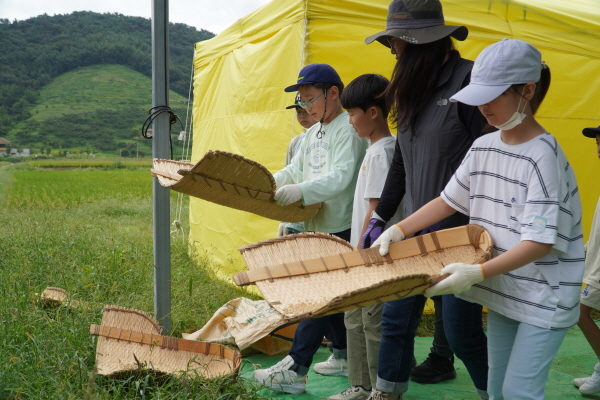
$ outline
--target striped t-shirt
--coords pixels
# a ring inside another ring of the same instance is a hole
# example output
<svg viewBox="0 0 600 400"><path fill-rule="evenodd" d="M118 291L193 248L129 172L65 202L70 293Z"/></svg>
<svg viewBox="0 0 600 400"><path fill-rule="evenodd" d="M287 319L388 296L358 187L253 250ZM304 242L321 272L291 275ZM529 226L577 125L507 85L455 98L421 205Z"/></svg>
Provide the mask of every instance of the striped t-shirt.
<svg viewBox="0 0 600 400"><path fill-rule="evenodd" d="M494 256L504 253L524 240L553 244L550 254L534 262L504 274L484 280L458 296L466 300L479 303L514 320L549 329L564 329L576 324L579 317L579 298L584 267L584 254L581 221L582 212L577 184L573 171L556 139L546 132L525 143L517 145L508 145L502 142L499 131L477 138L459 168L442 193L442 198L452 207L470 217L470 223L481 225L488 230L494 243L493 252Z"/></svg>

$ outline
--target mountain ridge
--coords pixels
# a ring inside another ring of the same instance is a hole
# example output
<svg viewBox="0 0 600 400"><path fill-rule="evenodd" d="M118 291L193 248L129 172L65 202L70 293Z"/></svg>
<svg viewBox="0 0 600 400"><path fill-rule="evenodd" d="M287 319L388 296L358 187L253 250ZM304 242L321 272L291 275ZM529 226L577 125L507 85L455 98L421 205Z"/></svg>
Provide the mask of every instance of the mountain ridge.
<svg viewBox="0 0 600 400"><path fill-rule="evenodd" d="M151 97L151 23L149 19L107 13L103 14L84 11L70 14L50 16L43 15L23 21L10 22L6 19L0 19L0 107L0 135L14 143L13 147L33 147L48 146L48 140L35 136L42 132L36 124L44 124L44 110L40 109L42 89L63 75L94 65L122 65L148 78L138 90L124 90L113 106L94 109L85 108L85 114L102 114L133 106L137 115L143 108L145 113L139 126L148 115L147 111L151 106L151 99L146 103L146 92ZM170 52L169 63L170 87L172 91L184 97L188 96L195 43L214 37L213 33L183 24L170 23L169 28L169 42ZM53 104L58 111L51 117L52 121L73 119L74 112L63 112L71 101L71 108L77 105L64 95L58 95ZM71 148L68 139L50 135L55 148ZM108 150L117 150L116 142L125 135L115 118L115 126L108 131L113 133L117 128L121 130ZM73 81L70 76L70 85L77 87L84 83ZM82 135L73 130L70 135L75 138ZM139 124L134 124L128 127L129 133ZM144 106L133 99L143 99ZM90 123L98 122L90 119Z"/></svg>
<svg viewBox="0 0 600 400"><path fill-rule="evenodd" d="M48 149L90 153L118 153L122 150L137 148L144 154L150 154L151 141L142 140L141 129L152 105L151 79L126 66L115 64L107 64L82 67L59 76L41 89L38 103L31 109L31 118L17 123L6 138L16 144L11 147L30 148L35 153L47 153ZM169 104L185 125L188 100L171 90L169 97ZM180 132L180 124L173 125L173 136Z"/></svg>

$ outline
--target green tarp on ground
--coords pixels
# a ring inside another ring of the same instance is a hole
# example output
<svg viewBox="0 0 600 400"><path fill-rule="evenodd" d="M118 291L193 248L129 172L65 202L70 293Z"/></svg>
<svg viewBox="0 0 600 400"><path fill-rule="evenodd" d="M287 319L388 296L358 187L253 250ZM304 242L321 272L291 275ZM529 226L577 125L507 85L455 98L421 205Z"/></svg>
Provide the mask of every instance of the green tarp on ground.
<svg viewBox="0 0 600 400"><path fill-rule="evenodd" d="M552 365L546 389L546 400L589 399L600 399L600 395L583 396L571 382L576 377L581 377L590 375L597 360L579 328L575 327L569 331ZM477 400L478 397L463 363L456 359L457 379L433 385L423 385L411 381L408 392L404 396L403 400ZM278 394L264 388L260 393L266 398L297 400L322 400L333 394L339 393L348 386L346 377L325 377L317 374L311 369L308 375L306 392L300 395ZM250 363L259 364L265 367L273 365L282 359L284 355L269 356L263 355L255 355L246 358L242 372L242 377L253 381L251 374L253 369ZM431 344L432 337L418 337L415 344L415 356L419 362L426 358ZM327 349L320 349L314 358L314 363L325 361L330 354Z"/></svg>

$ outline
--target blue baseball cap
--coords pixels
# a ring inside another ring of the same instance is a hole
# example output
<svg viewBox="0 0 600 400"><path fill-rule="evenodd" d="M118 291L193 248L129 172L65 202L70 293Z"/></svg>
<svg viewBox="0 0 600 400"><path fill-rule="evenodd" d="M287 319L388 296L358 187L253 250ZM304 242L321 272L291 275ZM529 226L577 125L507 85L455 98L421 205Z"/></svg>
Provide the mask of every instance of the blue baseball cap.
<svg viewBox="0 0 600 400"><path fill-rule="evenodd" d="M450 102L459 102L474 106L485 104L495 99L514 84L525 84L529 82L537 83L541 76L542 64L540 51L530 44L524 41L512 39L505 39L493 44L485 48L476 59L472 70L470 84L450 98Z"/></svg>
<svg viewBox="0 0 600 400"><path fill-rule="evenodd" d="M299 85L305 85L317 83L330 83L342 85L342 82L338 74L333 67L327 64L319 63L315 63L306 66L302 68L298 76L298 79L296 84L289 86L284 89L285 92L292 92L297 91Z"/></svg>

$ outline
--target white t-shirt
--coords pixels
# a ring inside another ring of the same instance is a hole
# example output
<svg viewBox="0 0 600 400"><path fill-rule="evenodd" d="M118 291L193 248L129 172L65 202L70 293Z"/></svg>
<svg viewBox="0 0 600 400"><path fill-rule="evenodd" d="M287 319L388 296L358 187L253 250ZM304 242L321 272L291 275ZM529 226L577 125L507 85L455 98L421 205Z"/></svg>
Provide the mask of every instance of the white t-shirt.
<svg viewBox="0 0 600 400"><path fill-rule="evenodd" d="M317 136L321 123L317 123L306 131L300 150L292 159L291 163L283 169L273 174L278 188L288 184L299 184L302 191L303 205L309 205L323 202L322 206L314 218L304 222L305 230L329 233L337 233L351 228L352 204L358 172L367 147L367 140L359 137L350 122L347 112L343 112L328 124L323 126L323 132L322 137Z"/></svg>
<svg viewBox="0 0 600 400"><path fill-rule="evenodd" d="M350 242L353 246L358 247L360 243L364 220L366 214L369 206L369 199L374 198L380 198L383 190L388 172L393 158L396 140L395 136L391 136L380 139L368 148L362 163L358 177L354 197L352 217L351 238ZM398 222L402 219L403 212L402 211L404 207L401 205L385 227L391 226L391 225Z"/></svg>
<svg viewBox="0 0 600 400"><path fill-rule="evenodd" d="M583 282L596 288L600 289L600 198L599 198L594 215L590 232L590 236L586 246L585 273Z"/></svg>
<svg viewBox="0 0 600 400"><path fill-rule="evenodd" d="M582 211L576 179L573 171L556 139L546 132L525 143L513 146L503 143L498 131L478 138L473 144L462 163L441 194L446 203L458 211L470 216L470 222L481 225L488 230L493 241L493 255L498 256L525 240L554 245L550 254L534 262L512 271L485 280L458 296L466 300L479 303L512 319L548 329L565 329L577 324L579 316L579 298L584 267L584 254L581 221Z"/></svg>

